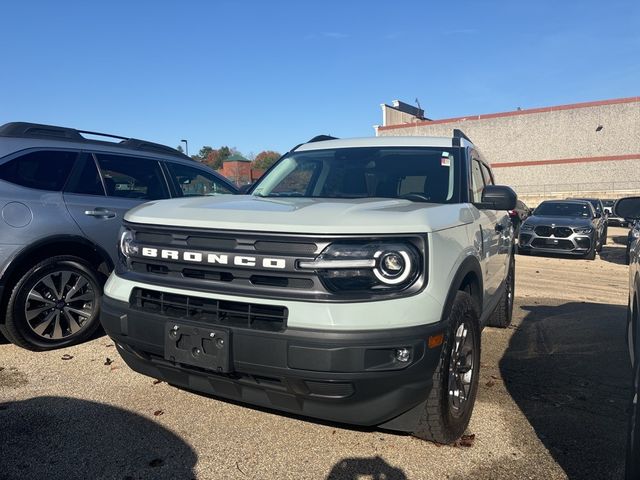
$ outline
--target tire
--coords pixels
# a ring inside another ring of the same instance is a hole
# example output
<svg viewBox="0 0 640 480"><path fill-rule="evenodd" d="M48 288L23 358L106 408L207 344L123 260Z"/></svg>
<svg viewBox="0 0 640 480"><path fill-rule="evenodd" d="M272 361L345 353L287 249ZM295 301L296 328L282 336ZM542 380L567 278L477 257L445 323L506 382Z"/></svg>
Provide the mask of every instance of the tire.
<svg viewBox="0 0 640 480"><path fill-rule="evenodd" d="M584 256L585 259L588 260L595 260L597 247L593 247L595 248L591 248Z"/></svg>
<svg viewBox="0 0 640 480"><path fill-rule="evenodd" d="M450 327L442 349L442 353L439 364L433 376L433 383L423 410L412 434L419 438L443 444L450 444L459 438L467 428L470 420L477 392L480 362L480 333L479 322L474 300L468 293L460 291L456 294L449 317ZM471 366L471 370L458 374L461 380L468 380L465 401L461 404L458 396L450 395L449 385L452 380L452 355L457 348L461 348L460 352L467 352L464 356L466 367L458 365L459 369ZM465 332L465 339L471 338L470 346L466 341L458 343L455 338ZM461 378L470 374L468 379Z"/></svg>
<svg viewBox="0 0 640 480"><path fill-rule="evenodd" d="M508 327L512 321L515 285L515 259L512 257L510 261L507 276L505 280L505 289L495 310L487 321L487 326L502 328Z"/></svg>
<svg viewBox="0 0 640 480"><path fill-rule="evenodd" d="M85 341L91 337L99 326L99 317L102 294L102 285L91 266L81 258L73 256L57 256L42 261L25 272L13 289L7 307L6 321L3 330L7 339L18 346L35 351L42 351L65 347Z"/></svg>

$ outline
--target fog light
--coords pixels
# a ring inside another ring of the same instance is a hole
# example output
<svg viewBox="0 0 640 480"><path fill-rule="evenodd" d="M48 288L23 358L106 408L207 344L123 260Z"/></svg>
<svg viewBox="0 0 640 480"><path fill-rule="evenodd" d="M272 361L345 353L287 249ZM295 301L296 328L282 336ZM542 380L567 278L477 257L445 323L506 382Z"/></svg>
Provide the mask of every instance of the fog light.
<svg viewBox="0 0 640 480"><path fill-rule="evenodd" d="M404 363L409 361L411 352L410 349L406 348L395 349L395 354L396 360L397 360Z"/></svg>

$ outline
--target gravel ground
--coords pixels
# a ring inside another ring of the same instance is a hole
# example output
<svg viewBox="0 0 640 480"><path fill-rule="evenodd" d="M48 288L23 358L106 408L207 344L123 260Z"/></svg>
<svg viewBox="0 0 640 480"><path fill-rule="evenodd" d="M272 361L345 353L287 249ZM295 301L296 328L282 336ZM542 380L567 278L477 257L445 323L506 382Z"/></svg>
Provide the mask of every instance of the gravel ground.
<svg viewBox="0 0 640 480"><path fill-rule="evenodd" d="M120 360L109 337L101 336L85 344L54 352L34 353L0 343L0 479L47 478L145 479L150 478L197 479L490 479L621 478L630 380L629 362L624 337L627 294L627 268L623 263L625 229L611 228L609 243L596 261L518 255L515 318L512 326L504 330L485 328L479 394L468 433L476 435L470 446L439 446L404 435L373 429L358 429L281 414L194 394L134 373Z"/></svg>

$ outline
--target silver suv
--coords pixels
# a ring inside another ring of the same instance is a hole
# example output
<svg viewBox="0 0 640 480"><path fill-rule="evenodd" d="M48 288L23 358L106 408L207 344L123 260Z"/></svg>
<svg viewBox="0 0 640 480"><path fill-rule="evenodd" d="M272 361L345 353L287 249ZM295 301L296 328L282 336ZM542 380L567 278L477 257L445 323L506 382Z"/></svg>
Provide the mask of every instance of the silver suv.
<svg viewBox="0 0 640 480"><path fill-rule="evenodd" d="M9 123L0 127L0 307L5 315L0 315L0 331L14 344L33 350L45 350L69 345L88 339L98 327L103 284L117 259L117 236L125 211L144 202L177 197L236 193L236 188L221 176L169 147L140 140L52 126L27 123ZM116 138L117 142L89 139L88 135Z"/></svg>

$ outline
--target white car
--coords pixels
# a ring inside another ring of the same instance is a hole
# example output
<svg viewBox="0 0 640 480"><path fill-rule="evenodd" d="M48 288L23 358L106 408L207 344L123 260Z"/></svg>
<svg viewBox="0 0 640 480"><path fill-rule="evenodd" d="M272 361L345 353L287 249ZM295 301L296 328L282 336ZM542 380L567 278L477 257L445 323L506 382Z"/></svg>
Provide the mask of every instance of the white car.
<svg viewBox="0 0 640 480"><path fill-rule="evenodd" d="M121 261L106 284L101 321L126 362L135 370L172 384L226 398L327 420L401 430L429 440L449 444L462 434L469 423L477 390L480 361L480 332L484 325L507 326L511 320L514 286L513 232L507 211L514 208L517 196L509 187L495 186L491 169L467 138L459 131L452 138L392 137L341 140L323 136L294 148L263 176L247 195L151 202L127 213L120 239Z"/></svg>

